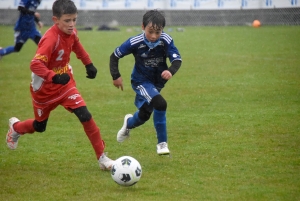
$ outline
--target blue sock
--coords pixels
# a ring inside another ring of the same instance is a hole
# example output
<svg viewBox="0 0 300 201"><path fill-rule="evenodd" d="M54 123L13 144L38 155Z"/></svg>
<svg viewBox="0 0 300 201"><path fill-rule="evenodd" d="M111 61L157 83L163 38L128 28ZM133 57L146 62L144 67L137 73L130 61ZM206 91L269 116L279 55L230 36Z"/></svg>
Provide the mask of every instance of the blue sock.
<svg viewBox="0 0 300 201"><path fill-rule="evenodd" d="M14 52L14 46L8 46L8 47L1 49L0 50L0 55L3 56L11 53Z"/></svg>
<svg viewBox="0 0 300 201"><path fill-rule="evenodd" d="M167 142L167 136L166 119L166 111L159 111L154 109L153 117L155 129L156 129L157 135L158 143L165 142Z"/></svg>
<svg viewBox="0 0 300 201"><path fill-rule="evenodd" d="M127 128L130 129L137 127L145 123L145 121L142 121L138 116L139 111L138 111L132 116L134 117L129 118L127 124Z"/></svg>

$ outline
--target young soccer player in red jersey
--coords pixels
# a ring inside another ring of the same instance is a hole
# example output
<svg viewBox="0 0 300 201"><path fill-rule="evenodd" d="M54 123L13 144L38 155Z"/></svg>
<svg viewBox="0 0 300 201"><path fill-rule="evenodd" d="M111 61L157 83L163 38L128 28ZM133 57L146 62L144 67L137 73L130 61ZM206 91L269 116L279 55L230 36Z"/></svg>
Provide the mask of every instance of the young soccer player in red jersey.
<svg viewBox="0 0 300 201"><path fill-rule="evenodd" d="M30 64L30 68L32 72L32 79L30 89L34 111L35 119L29 119L21 121L15 117L9 118L9 130L6 137L6 141L9 148L13 149L17 148L19 137L27 133L42 132L46 131L47 122L51 111L55 109L58 105L62 105L67 110L75 114L80 121L93 147L97 157L101 170L110 170L114 161L107 157L104 153L105 144L101 137L100 131L87 108L84 100L77 89L73 75L72 68L69 63L72 50L86 67L87 78L93 79L96 77L97 71L90 58L80 42L75 28L77 17L77 8L72 0L56 0L52 6L53 15L52 19L55 24L50 28L46 32L39 43L36 53Z"/></svg>

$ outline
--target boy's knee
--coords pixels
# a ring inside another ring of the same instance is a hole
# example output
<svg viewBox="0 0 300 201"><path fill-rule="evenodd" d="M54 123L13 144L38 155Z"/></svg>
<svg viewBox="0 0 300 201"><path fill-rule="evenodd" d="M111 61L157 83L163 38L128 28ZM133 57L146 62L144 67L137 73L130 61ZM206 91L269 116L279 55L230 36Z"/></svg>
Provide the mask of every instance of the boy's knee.
<svg viewBox="0 0 300 201"><path fill-rule="evenodd" d="M35 131L38 132L44 132L46 129L48 118L47 120L40 122L39 122L36 120L34 120L33 125Z"/></svg>
<svg viewBox="0 0 300 201"><path fill-rule="evenodd" d="M73 111L80 121L81 122L85 122L89 121L92 117L91 113L88 110L86 106L82 106L82 107L77 108L73 110Z"/></svg>
<svg viewBox="0 0 300 201"><path fill-rule="evenodd" d="M153 105L154 109L161 111L166 111L167 107L167 103L165 99L160 95L156 95L158 96L153 97L151 103Z"/></svg>
<svg viewBox="0 0 300 201"><path fill-rule="evenodd" d="M14 51L17 52L19 52L21 49L23 45L23 43L16 43L14 47Z"/></svg>
<svg viewBox="0 0 300 201"><path fill-rule="evenodd" d="M141 120L146 122L147 121L148 121L151 115L151 112L148 111L143 109L144 108L141 108L138 114L138 116Z"/></svg>

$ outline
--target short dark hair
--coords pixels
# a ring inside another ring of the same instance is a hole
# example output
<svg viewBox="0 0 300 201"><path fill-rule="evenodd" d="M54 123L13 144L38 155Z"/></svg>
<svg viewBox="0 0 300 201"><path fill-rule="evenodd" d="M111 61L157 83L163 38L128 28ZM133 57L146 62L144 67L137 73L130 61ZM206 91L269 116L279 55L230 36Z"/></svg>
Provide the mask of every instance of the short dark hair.
<svg viewBox="0 0 300 201"><path fill-rule="evenodd" d="M56 0L53 4L52 8L53 16L60 18L62 15L67 14L76 14L77 12L77 8L76 6L72 0Z"/></svg>
<svg viewBox="0 0 300 201"><path fill-rule="evenodd" d="M152 27L155 29L161 29L165 27L165 18L163 12L159 11L155 9L156 10L151 10L146 12L143 17L143 26L145 27L150 23L152 23Z"/></svg>

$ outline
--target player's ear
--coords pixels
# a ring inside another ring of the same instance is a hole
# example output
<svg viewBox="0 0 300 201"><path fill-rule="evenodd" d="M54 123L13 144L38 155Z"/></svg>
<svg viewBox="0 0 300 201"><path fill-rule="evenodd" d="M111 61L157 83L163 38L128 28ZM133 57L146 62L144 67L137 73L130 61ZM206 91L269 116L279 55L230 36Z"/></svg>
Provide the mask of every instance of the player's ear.
<svg viewBox="0 0 300 201"><path fill-rule="evenodd" d="M52 21L56 24L58 20L59 19L55 16L52 16Z"/></svg>
<svg viewBox="0 0 300 201"><path fill-rule="evenodd" d="M145 28L143 24L142 25L142 30L145 30Z"/></svg>

